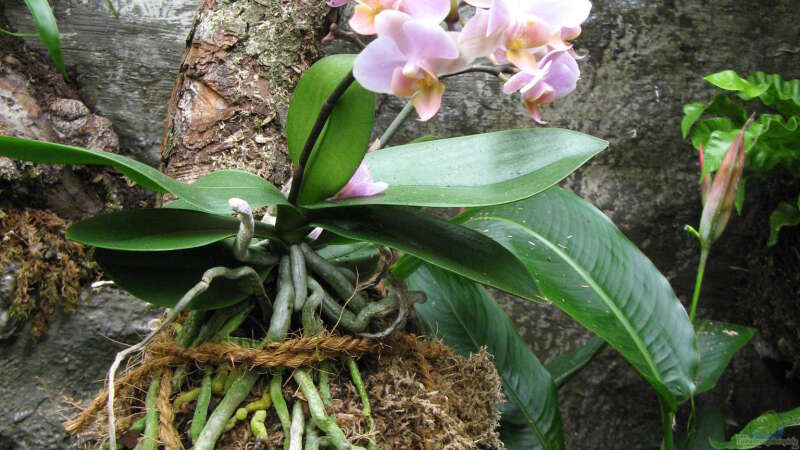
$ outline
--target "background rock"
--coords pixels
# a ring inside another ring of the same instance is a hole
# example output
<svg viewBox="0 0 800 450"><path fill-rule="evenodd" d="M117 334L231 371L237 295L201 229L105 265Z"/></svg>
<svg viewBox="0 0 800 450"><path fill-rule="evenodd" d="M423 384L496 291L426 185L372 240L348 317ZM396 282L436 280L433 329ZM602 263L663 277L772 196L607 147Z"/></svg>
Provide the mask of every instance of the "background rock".
<svg viewBox="0 0 800 450"><path fill-rule="evenodd" d="M159 311L149 309L146 304L123 292L110 288L104 288L99 292L87 293L87 297L73 314L61 316L51 324L47 334L41 341L34 343L27 327L20 331L13 340L4 342L0 351L0 414L5 420L0 421L0 449L55 450L68 448L71 442L61 424L64 418L73 414L76 410L63 400L63 396L83 402L94 397L101 385L114 354L128 345L138 342L148 331L147 322L159 315Z"/></svg>
<svg viewBox="0 0 800 450"><path fill-rule="evenodd" d="M745 75L756 70L779 73L785 78L800 78L800 12L794 0L666 0L652 3L638 0L595 0L592 14L576 47L588 54L581 66L583 74L577 92L542 113L551 125L582 131L609 140L611 147L564 183L601 209L665 272L682 300L690 297L698 254L697 244L681 228L699 222L698 165L690 145L681 139L679 125L684 102L711 99L715 91L701 79L703 75L730 67ZM703 292L700 316L758 326L763 339L738 354L716 390L699 399L699 408L717 406L741 423L768 409L787 409L800 403L796 378L788 382L784 377L800 355L797 319L800 315L797 243L798 231L785 230L780 247L765 249L767 216L777 203L797 195L799 185L777 177L749 185L744 215L733 219L725 236L715 245ZM81 95L101 114L111 118L123 148L155 164L167 105L185 39L200 1L120 0L121 21L116 22L101 2L59 1L54 2L63 36L66 61L78 78ZM650 389L624 361L607 349L559 392L569 449L652 449L658 442L660 430L656 398ZM502 95L499 84L485 75L474 74L448 82L443 111L429 123L408 123L394 139L397 144L426 133L442 137L532 125L517 99ZM582 343L589 335L556 309L498 296L543 362ZM381 99L377 129L384 128L403 105L398 99ZM8 1L7 14L12 24L30 23L21 0ZM83 361L100 375L114 352L109 347ZM85 399L100 383L90 384L75 396ZM348 46L336 41L325 49L335 53ZM31 407L9 402L15 412ZM3 361L13 356L4 348ZM79 336L90 334L76 327Z"/></svg>

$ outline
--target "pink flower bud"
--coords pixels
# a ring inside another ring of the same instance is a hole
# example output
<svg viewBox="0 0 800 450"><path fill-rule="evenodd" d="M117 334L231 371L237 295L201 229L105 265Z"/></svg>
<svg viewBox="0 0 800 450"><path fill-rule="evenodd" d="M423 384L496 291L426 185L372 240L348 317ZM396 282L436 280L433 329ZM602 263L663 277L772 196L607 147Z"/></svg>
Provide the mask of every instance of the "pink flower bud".
<svg viewBox="0 0 800 450"><path fill-rule="evenodd" d="M735 201L739 184L742 177L745 159L744 133L753 121L752 115L730 146L714 178L702 213L699 231L700 240L704 246L709 246L720 237L724 230L730 217Z"/></svg>
<svg viewBox="0 0 800 450"><path fill-rule="evenodd" d="M346 185L331 199L336 200L348 198L367 197L378 195L383 192L388 188L388 184L384 182L375 182L366 163L363 160L356 171Z"/></svg>
<svg viewBox="0 0 800 450"><path fill-rule="evenodd" d="M702 205L705 205L706 203L711 185L711 175L706 175L701 182L700 186L701 192ZM704 150L701 143L699 150L699 155L700 171L702 176L704 165Z"/></svg>

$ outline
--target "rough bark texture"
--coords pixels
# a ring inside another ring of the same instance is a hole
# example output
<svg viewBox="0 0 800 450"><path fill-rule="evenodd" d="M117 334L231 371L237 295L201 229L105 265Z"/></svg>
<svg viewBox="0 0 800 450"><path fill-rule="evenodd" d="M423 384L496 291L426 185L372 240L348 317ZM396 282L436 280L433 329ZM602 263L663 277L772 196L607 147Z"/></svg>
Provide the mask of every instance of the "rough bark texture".
<svg viewBox="0 0 800 450"><path fill-rule="evenodd" d="M326 29L328 8L323 3L315 0L288 2L277 0L247 0L227 3L207 0L190 32L177 80L169 105L167 122L161 149L163 166L168 174L181 180L190 181L213 170L233 168L252 171L280 186L288 180L291 167L283 131L290 94L301 73L316 59L318 45Z"/></svg>
<svg viewBox="0 0 800 450"><path fill-rule="evenodd" d="M681 228L699 222L698 166L690 145L679 137L681 106L688 101L710 99L713 90L700 79L705 74L730 67L744 74L757 70L780 73L786 78L800 78L800 11L793 0L667 0L653 3L636 0L594 0L593 13L577 46L588 51L578 91L543 114L553 125L583 131L609 140L612 146L564 184L601 208L666 273L682 300L691 296L698 246ZM729 229L714 248L701 303L701 316L757 326L763 338L737 355L716 391L699 398L700 406L718 406L741 423L768 409L787 409L799 403L797 381L786 382L784 376L798 356L798 257L794 250L799 239L797 230L784 231L781 247L766 249L766 217L773 207L798 189L780 179L749 186L744 216L732 219ZM65 61L80 72L81 93L112 119L123 146L151 163L158 161L158 144L184 42L200 1L120 0L122 20L116 24L100 1L89 5L64 0L54 2L65 42ZM39 368L51 389L84 398L98 386L87 381L100 379L116 347L94 337L98 328L115 340L134 341L126 329L100 329L109 318L136 317L144 310L116 311L121 303L106 303L63 319L74 342L95 346L91 355L80 354L80 374L60 372L61 368L5 363L24 359L32 351L50 352L41 356L55 360L62 350L89 351L63 342L64 333L55 333L34 350L19 343L25 336L3 350L0 371L6 380L24 380L0 390L0 399L12 398L0 424L0 448L63 448L58 433L40 439L36 430L55 430L53 411L31 374ZM559 392L568 449L629 449L654 448L660 432L657 401L649 388L624 360L608 349ZM484 75L471 75L448 82L443 112L427 124L409 122L393 140L397 144L422 134L448 136L532 125L517 100L503 97L498 83ZM499 296L536 352L544 361L583 342L588 335L570 319L552 308ZM385 127L403 104L393 98L381 101L377 129ZM21 0L8 3L11 23L29 23ZM341 42L327 47L326 52L341 51ZM211 151L201 146L200 158Z"/></svg>

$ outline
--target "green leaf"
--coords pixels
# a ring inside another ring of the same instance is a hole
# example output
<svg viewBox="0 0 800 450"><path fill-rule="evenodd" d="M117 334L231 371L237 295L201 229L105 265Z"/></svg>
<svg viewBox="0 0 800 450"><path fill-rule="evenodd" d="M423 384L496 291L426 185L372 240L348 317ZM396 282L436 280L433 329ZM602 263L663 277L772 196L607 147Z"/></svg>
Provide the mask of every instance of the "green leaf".
<svg viewBox="0 0 800 450"><path fill-rule="evenodd" d="M758 447L767 442L772 438L780 438L784 430L789 427L800 426L800 407L789 411L778 413L772 411L765 413L748 423L740 432L736 434L728 441L722 442L712 438L710 441L712 446L716 449L750 449Z"/></svg>
<svg viewBox="0 0 800 450"><path fill-rule="evenodd" d="M554 185L608 146L607 142L582 133L552 128L537 128L512 130L410 144L385 149L367 154L365 159L374 180L388 183L388 189L378 196L329 201L307 206L311 208L350 205L381 204L393 205L446 207L457 206L481 206L511 202L529 197Z"/></svg>
<svg viewBox="0 0 800 450"><path fill-rule="evenodd" d="M742 124L747 120L747 113L743 106L734 102L726 95L722 94L718 94L707 106L701 103L693 103L685 105L683 109L684 113L684 117L681 123L682 134L685 139L688 136L689 132L698 119L704 114L716 117L723 117L728 118Z"/></svg>
<svg viewBox="0 0 800 450"><path fill-rule="evenodd" d="M188 290L200 281L205 271L216 266L223 266L231 268L242 267L242 263L235 260L229 247L221 243L217 243L208 246L184 250L160 252L134 252L100 249L95 250L94 257L105 275L113 280L120 288L149 303L164 307L173 307ZM209 289L192 302L189 309L214 309L226 307L238 303L253 293L252 281L247 279L230 280L222 278L214 279ZM255 267L263 282L272 268Z"/></svg>
<svg viewBox="0 0 800 450"><path fill-rule="evenodd" d="M748 327L720 322L702 321L696 328L700 358L700 365L698 373L696 396L712 389L734 355L745 345L750 341L755 334L755 330Z"/></svg>
<svg viewBox="0 0 800 450"><path fill-rule="evenodd" d="M725 438L725 418L721 412L717 411L711 411L706 413L700 414L694 432L688 435L684 435L678 446L679 450L712 450L709 440L711 438L720 440Z"/></svg>
<svg viewBox="0 0 800 450"><path fill-rule="evenodd" d="M311 217L312 225L321 227L346 238L368 241L394 248L471 279L523 297L534 298L538 293L528 272L515 256L496 242L470 229L423 212L399 207L377 206L362 206L358 207L332 208L314 211Z"/></svg>
<svg viewBox="0 0 800 450"><path fill-rule="evenodd" d="M347 182L356 170L368 148L374 116L375 104L374 94L366 90L355 81L335 105L309 159L298 199L298 204L308 204L321 201L336 194ZM351 71L355 55L333 55L319 60L303 75L292 97L287 118L287 143L292 161L297 165L306 141L325 102L338 85Z"/></svg>
<svg viewBox="0 0 800 450"><path fill-rule="evenodd" d="M793 116L788 119L776 114L763 114L745 131L745 147L747 159L746 169L750 172L763 173L769 172L777 168L784 170L796 177L800 177L800 116ZM711 173L717 170L726 152L743 124L726 118L710 118L699 123L692 134L692 143L697 150L702 145L705 151L703 176Z"/></svg>
<svg viewBox="0 0 800 450"><path fill-rule="evenodd" d="M184 184L141 162L112 153L46 142L6 136L0 136L0 156L38 163L80 165L99 165L112 167L143 187L157 192L170 193L197 209L211 213L226 214L230 211L228 199L234 196L247 200L253 208L276 204L289 204L279 190L266 181L255 175L240 171L228 170L213 173L206 176L200 185Z"/></svg>
<svg viewBox="0 0 800 450"><path fill-rule="evenodd" d="M41 39L57 68L64 78L68 80L68 77L62 57L61 47L57 23L51 8L47 0L24 0L33 18Z"/></svg>
<svg viewBox="0 0 800 450"><path fill-rule="evenodd" d="M777 74L767 74L763 72L757 72L748 77L748 81L752 84L763 85L767 85L768 89L758 97L765 105L773 107L786 116L800 115L800 79L785 81Z"/></svg>
<svg viewBox="0 0 800 450"><path fill-rule="evenodd" d="M783 227L790 226L795 226L800 224L800 203L797 205L784 202L781 202L775 210L771 214L769 220L770 233L768 241L768 246L773 246L777 244L780 231Z"/></svg>
<svg viewBox="0 0 800 450"><path fill-rule="evenodd" d="M461 223L494 239L508 249L525 264L544 297L611 345L663 396L673 411L677 401L687 400L693 391L699 359L695 334L686 312L666 279L646 257L596 208L569 192L559 188L552 188L529 199L511 204L471 210L458 218Z"/></svg>
<svg viewBox="0 0 800 450"><path fill-rule="evenodd" d="M721 89L743 93L747 98L754 98L758 97L767 91L768 86L764 84L751 82L742 78L733 70L727 70L706 76L704 79L713 85Z"/></svg>
<svg viewBox="0 0 800 450"><path fill-rule="evenodd" d="M561 417L558 408L556 389L550 375L520 336L507 316L483 288L468 280L431 266L424 265L408 279L409 289L426 292L427 298L426 303L414 305L427 333L442 339L460 355L476 354L484 345L493 356L493 361L501 377L507 401L501 408L501 436L508 449L564 449Z"/></svg>
<svg viewBox="0 0 800 450"><path fill-rule="evenodd" d="M72 225L67 232L67 238L94 247L117 250L146 252L185 249L204 246L236 235L240 222L234 218L210 214L191 210L162 208L158 209L136 209L95 216ZM264 238L274 237L272 226L257 222L255 235Z"/></svg>
<svg viewBox="0 0 800 450"><path fill-rule="evenodd" d="M546 367L552 376L557 388L562 386L588 364L606 345L602 338L598 337L593 337L586 343L574 351L563 353L547 363Z"/></svg>
<svg viewBox="0 0 800 450"><path fill-rule="evenodd" d="M228 204L228 199L234 197L246 200L253 210L276 204L282 204L287 203L279 191L268 181L254 174L240 170L227 169L208 173L187 186L199 196L207 200L209 208L204 209L196 207L184 199L179 199L168 203L165 207L183 209L194 209L220 214L229 214L231 210Z"/></svg>

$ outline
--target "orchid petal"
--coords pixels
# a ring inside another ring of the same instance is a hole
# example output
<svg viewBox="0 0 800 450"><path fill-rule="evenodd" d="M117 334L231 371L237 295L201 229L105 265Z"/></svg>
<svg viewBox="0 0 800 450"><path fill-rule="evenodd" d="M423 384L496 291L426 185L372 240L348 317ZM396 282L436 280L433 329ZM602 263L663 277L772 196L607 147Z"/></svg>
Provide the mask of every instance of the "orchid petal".
<svg viewBox="0 0 800 450"><path fill-rule="evenodd" d="M489 12L484 10L478 10L475 14L466 24L458 37L459 48L463 55L472 58L476 58L490 55L499 45L503 35L500 33L488 34Z"/></svg>
<svg viewBox="0 0 800 450"><path fill-rule="evenodd" d="M514 12L511 4L509 3L514 0L493 0L492 6L490 10L490 15L487 30L487 36L504 30L510 27L514 22Z"/></svg>
<svg viewBox="0 0 800 450"><path fill-rule="evenodd" d="M547 61L551 66L545 78L546 82L554 89L555 100L561 98L575 90L580 74L579 68L575 60L567 50L552 52L546 56L542 61Z"/></svg>
<svg viewBox="0 0 800 450"><path fill-rule="evenodd" d="M525 102L525 106L531 117L537 124L544 125L548 123L542 120L541 114L537 104L534 103L530 104L527 102Z"/></svg>
<svg viewBox="0 0 800 450"><path fill-rule="evenodd" d="M592 3L588 0L530 0L527 2L527 12L534 14L542 19L554 30L558 30L564 27L576 27L581 25L588 17L591 11Z"/></svg>
<svg viewBox="0 0 800 450"><path fill-rule="evenodd" d="M353 70L354 77L363 87L373 92L386 93L392 93L392 80L395 70L405 64L405 58L392 39L384 37L379 37L368 45L355 59Z"/></svg>
<svg viewBox="0 0 800 450"><path fill-rule="evenodd" d="M408 97L415 93L420 87L420 80L410 78L405 76L401 68L396 68L393 74L391 82L391 92L398 97Z"/></svg>
<svg viewBox="0 0 800 450"><path fill-rule="evenodd" d="M503 86L503 92L506 94L511 94L520 90L534 80L535 76L532 72L518 72L511 77Z"/></svg>
<svg viewBox="0 0 800 450"><path fill-rule="evenodd" d="M383 10L375 19L374 26L379 37L386 37L394 41L398 48L407 58L412 55L413 44L408 38L404 30L404 24L412 19L407 14L393 10Z"/></svg>
<svg viewBox="0 0 800 450"><path fill-rule="evenodd" d="M437 113L441 106L442 99L445 88L444 84L440 82L436 82L435 84L420 91L412 98L412 103L419 116L422 121L426 121L433 117Z"/></svg>
<svg viewBox="0 0 800 450"><path fill-rule="evenodd" d="M401 10L407 13L413 18L437 24L443 21L448 15L450 11L450 0L406 0L402 2Z"/></svg>
<svg viewBox="0 0 800 450"><path fill-rule="evenodd" d="M348 22L352 30L361 35L372 35L376 33L375 22L375 14L373 10L367 6L360 4L355 6L353 15Z"/></svg>
<svg viewBox="0 0 800 450"><path fill-rule="evenodd" d="M430 59L433 58L443 58L450 59L457 58L459 54L457 46L444 30L437 25L415 20L411 20L403 23L403 30L406 36L409 40L410 45L406 55L412 60Z"/></svg>
<svg viewBox="0 0 800 450"><path fill-rule="evenodd" d="M348 0L327 0L326 3L329 7L336 8L346 5L350 1Z"/></svg>

